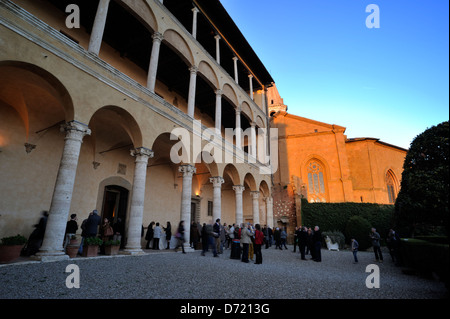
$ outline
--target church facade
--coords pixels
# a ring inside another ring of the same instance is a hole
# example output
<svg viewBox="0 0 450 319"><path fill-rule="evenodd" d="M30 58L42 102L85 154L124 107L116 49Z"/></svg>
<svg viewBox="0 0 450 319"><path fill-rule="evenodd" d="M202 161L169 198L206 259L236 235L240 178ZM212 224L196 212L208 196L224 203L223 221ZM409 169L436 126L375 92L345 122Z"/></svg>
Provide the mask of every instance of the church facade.
<svg viewBox="0 0 450 319"><path fill-rule="evenodd" d="M408 150L383 142L376 138L348 138L345 134L346 127L325 123L291 114L287 112L287 108L279 94L277 89L274 85L268 92L269 113L271 117L271 126L278 129L279 145L279 169L273 175L274 211L274 220L280 224L289 223L290 225L301 224L301 198L305 198L310 202L357 202L387 204L394 204L400 187L404 159Z"/></svg>
<svg viewBox="0 0 450 319"><path fill-rule="evenodd" d="M125 253L142 253L142 228L154 221L165 225L168 220L175 229L180 221L184 221L188 239L190 222L210 222L218 218L229 224L249 221L270 225L273 221L270 164L257 158L256 149L269 153L267 134L269 123L266 93L273 79L218 0L4 0L0 4L0 238L20 234L28 237L44 209L50 212L39 259L65 257L62 247L66 224L71 214L77 214L79 224L95 209L112 223L120 219L125 223Z"/></svg>

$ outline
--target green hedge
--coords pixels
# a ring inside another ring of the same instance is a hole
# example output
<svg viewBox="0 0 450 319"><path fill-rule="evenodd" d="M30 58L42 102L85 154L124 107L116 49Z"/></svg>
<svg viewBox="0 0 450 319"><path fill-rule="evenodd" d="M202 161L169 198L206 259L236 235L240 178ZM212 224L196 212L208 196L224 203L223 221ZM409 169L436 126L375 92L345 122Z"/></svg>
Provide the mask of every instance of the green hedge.
<svg viewBox="0 0 450 319"><path fill-rule="evenodd" d="M415 269L424 276L432 273L436 273L440 279L446 283L447 289L449 282L449 244L440 244L414 238L405 238L401 240L400 251L400 255L404 266Z"/></svg>
<svg viewBox="0 0 450 319"><path fill-rule="evenodd" d="M322 231L339 231L345 234L345 230L348 220L353 216L359 216L367 220L373 228L374 226L384 240L390 228L393 227L394 207L393 205L388 205L365 203L309 203L304 198L302 201L302 224L309 227L319 226ZM345 238L347 243L350 241L350 238ZM369 228L365 233L369 234L370 230Z"/></svg>

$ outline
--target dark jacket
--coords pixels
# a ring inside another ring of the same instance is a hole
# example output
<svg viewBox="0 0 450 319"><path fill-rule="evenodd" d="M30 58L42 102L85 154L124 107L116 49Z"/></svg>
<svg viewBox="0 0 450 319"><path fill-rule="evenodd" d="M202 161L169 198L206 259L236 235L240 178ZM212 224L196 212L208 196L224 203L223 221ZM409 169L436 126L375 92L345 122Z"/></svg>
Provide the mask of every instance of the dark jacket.
<svg viewBox="0 0 450 319"><path fill-rule="evenodd" d="M86 223L86 234L89 236L96 236L98 231L98 227L101 223L101 218L100 216L96 214L93 214L89 216Z"/></svg>

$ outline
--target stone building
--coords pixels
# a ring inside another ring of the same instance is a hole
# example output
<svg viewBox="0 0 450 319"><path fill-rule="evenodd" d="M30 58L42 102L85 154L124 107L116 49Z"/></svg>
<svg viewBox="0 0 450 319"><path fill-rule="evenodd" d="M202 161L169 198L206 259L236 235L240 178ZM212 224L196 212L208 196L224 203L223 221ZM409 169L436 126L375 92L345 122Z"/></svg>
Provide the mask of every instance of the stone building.
<svg viewBox="0 0 450 319"><path fill-rule="evenodd" d="M288 113L287 108L276 87L268 88L268 95L269 114L271 118L271 126L278 129L279 144L278 153L278 170L273 175L274 221L281 225L288 225L291 229L301 222L301 198L305 198L310 202L363 202L385 204L394 204L399 191L404 159L408 150L383 142L376 138L348 138L344 133L347 128L337 125L333 125L309 119Z"/></svg>
<svg viewBox="0 0 450 319"><path fill-rule="evenodd" d="M257 158L257 149L267 155L269 119L266 93L274 80L218 0L1 0L0 7L0 237L21 234L28 236L39 219L41 210L48 210L50 214L42 247L38 254L41 259L65 258L62 248L66 222L72 212L78 215L79 225L94 208L113 222L120 218L125 221L125 253L140 253L142 246L141 229L152 221L164 224L169 220L175 228L180 221L208 222L218 218L227 223L250 221L272 224L271 177L268 163ZM234 130L230 136L227 128Z"/></svg>

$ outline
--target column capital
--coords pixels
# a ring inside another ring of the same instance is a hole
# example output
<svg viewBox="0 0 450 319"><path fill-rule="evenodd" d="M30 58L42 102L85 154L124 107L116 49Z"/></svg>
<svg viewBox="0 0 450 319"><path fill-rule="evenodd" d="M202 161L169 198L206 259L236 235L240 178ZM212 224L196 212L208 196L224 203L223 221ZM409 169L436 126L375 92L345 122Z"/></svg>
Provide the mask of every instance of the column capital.
<svg viewBox="0 0 450 319"><path fill-rule="evenodd" d="M217 34L214 36L214 39L219 40L221 39L221 36Z"/></svg>
<svg viewBox="0 0 450 319"><path fill-rule="evenodd" d="M251 123L250 121L250 125L253 130L256 126L256 122L252 121Z"/></svg>
<svg viewBox="0 0 450 319"><path fill-rule="evenodd" d="M258 191L251 191L252 200L253 199L258 199L260 194L260 192Z"/></svg>
<svg viewBox="0 0 450 319"><path fill-rule="evenodd" d="M139 148L131 149L130 151L130 155L134 157L143 157L147 160L149 159L147 158L151 158L154 156L154 152L151 150L147 148L143 147L137 147Z"/></svg>
<svg viewBox="0 0 450 319"><path fill-rule="evenodd" d="M235 192L237 194L242 194L242 193L245 189L246 188L242 185L236 185L232 186L232 188Z"/></svg>
<svg viewBox="0 0 450 319"><path fill-rule="evenodd" d="M216 96L222 96L223 94L223 90L217 89L215 92Z"/></svg>
<svg viewBox="0 0 450 319"><path fill-rule="evenodd" d="M235 56L232 58L234 61L238 61L239 60L238 57Z"/></svg>
<svg viewBox="0 0 450 319"><path fill-rule="evenodd" d="M74 121L70 121L72 122L68 122L61 125L60 130L62 132L66 132L66 139L72 139L79 140L81 141L85 135L90 135L91 131L88 127L88 126L80 122Z"/></svg>
<svg viewBox="0 0 450 319"><path fill-rule="evenodd" d="M264 200L265 200L267 204L269 204L273 202L273 197L269 196L267 197L265 197Z"/></svg>
<svg viewBox="0 0 450 319"><path fill-rule="evenodd" d="M185 165L180 165L178 169L179 172L183 173L183 177L192 177L196 172L196 167L192 165L188 164L183 164Z"/></svg>
<svg viewBox="0 0 450 319"><path fill-rule="evenodd" d="M242 114L241 113L241 109L240 108L236 108L235 110L235 114L238 115Z"/></svg>
<svg viewBox="0 0 450 319"><path fill-rule="evenodd" d="M194 65L192 65L189 69L190 73L193 74L197 74L198 70L198 67Z"/></svg>
<svg viewBox="0 0 450 319"><path fill-rule="evenodd" d="M213 187L222 187L220 186L224 183L224 179L222 177L218 176L214 177L212 177L208 180L213 184Z"/></svg>
<svg viewBox="0 0 450 319"><path fill-rule="evenodd" d="M194 6L191 10L194 14L199 12L200 10L196 7Z"/></svg>
<svg viewBox="0 0 450 319"><path fill-rule="evenodd" d="M160 42L164 39L163 33L162 35L161 33L156 31L156 33L155 31L152 35L153 42L157 41Z"/></svg>
<svg viewBox="0 0 450 319"><path fill-rule="evenodd" d="M247 76L251 79L254 77L252 76L254 75L250 74Z"/></svg>

